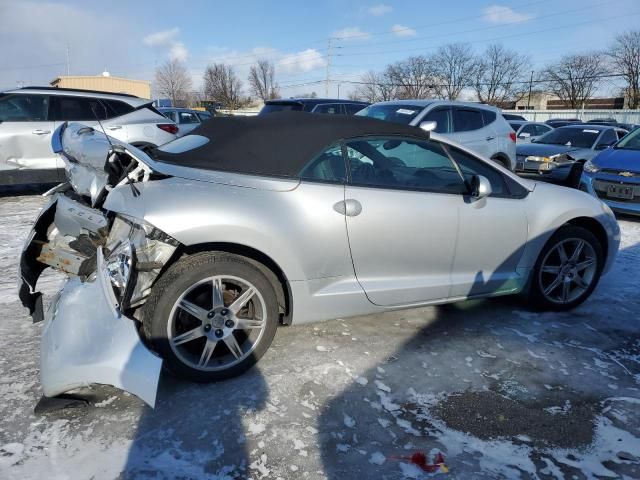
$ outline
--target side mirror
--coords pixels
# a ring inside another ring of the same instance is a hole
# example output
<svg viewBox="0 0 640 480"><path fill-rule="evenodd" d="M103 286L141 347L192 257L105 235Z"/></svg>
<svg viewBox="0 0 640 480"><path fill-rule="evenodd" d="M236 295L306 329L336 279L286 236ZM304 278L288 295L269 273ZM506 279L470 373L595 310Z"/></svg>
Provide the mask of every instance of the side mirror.
<svg viewBox="0 0 640 480"><path fill-rule="evenodd" d="M519 139L520 138L526 139L531 137L531 134L526 132L523 132L518 135Z"/></svg>
<svg viewBox="0 0 640 480"><path fill-rule="evenodd" d="M492 194L492 189L491 185L489 181L486 177L479 175L474 175L471 179L471 197L476 200L479 200L483 198L487 197Z"/></svg>
<svg viewBox="0 0 640 480"><path fill-rule="evenodd" d="M434 131L437 126L437 122L435 121L424 121L420 123L419 127L423 130L429 132Z"/></svg>

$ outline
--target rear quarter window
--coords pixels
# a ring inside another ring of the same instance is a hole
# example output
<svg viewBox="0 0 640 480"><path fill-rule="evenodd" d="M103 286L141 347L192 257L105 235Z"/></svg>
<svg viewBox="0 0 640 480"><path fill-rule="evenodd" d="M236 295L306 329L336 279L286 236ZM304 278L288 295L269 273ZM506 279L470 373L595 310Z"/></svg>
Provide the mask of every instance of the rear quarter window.
<svg viewBox="0 0 640 480"><path fill-rule="evenodd" d="M484 123L484 125L488 125L492 123L496 120L497 117L496 112L494 112L490 110L482 110L482 115Z"/></svg>
<svg viewBox="0 0 640 480"><path fill-rule="evenodd" d="M453 114L454 132L461 132L477 130L483 128L484 124L482 112L479 110L470 108L453 107Z"/></svg>

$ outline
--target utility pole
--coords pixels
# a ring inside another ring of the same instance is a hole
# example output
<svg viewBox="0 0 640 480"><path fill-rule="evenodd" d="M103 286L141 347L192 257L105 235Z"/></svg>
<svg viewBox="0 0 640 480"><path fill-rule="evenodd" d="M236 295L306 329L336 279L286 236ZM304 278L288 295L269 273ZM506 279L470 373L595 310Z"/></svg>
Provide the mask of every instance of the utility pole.
<svg viewBox="0 0 640 480"><path fill-rule="evenodd" d="M69 52L69 45L67 42L66 47L66 60L67 72L67 76L70 76L70 62L69 57L70 59Z"/></svg>
<svg viewBox="0 0 640 480"><path fill-rule="evenodd" d="M329 97L330 70L332 58L332 38L330 37L328 41L327 60L326 70L325 89L325 97Z"/></svg>
<svg viewBox="0 0 640 480"><path fill-rule="evenodd" d="M531 71L530 81L529 92L528 97L527 110L530 110L531 108L531 103L532 85L534 71Z"/></svg>
<svg viewBox="0 0 640 480"><path fill-rule="evenodd" d="M340 85L341 85L338 81L337 86L337 98L340 99Z"/></svg>

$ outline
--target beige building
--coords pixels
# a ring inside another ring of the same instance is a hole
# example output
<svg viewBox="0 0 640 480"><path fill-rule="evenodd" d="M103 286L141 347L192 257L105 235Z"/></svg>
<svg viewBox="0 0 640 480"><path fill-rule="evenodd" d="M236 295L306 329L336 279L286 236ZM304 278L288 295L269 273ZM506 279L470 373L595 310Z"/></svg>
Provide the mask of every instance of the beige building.
<svg viewBox="0 0 640 480"><path fill-rule="evenodd" d="M151 81L137 80L110 76L106 71L103 75L97 76L59 76L49 84L54 87L101 91L117 93L123 93L135 95L142 98L151 99Z"/></svg>

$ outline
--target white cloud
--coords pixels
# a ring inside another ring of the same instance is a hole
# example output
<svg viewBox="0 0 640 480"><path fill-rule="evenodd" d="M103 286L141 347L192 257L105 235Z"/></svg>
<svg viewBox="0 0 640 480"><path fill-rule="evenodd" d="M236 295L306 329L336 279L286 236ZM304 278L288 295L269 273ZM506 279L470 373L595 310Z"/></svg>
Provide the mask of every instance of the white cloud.
<svg viewBox="0 0 640 480"><path fill-rule="evenodd" d="M409 27L402 25L398 24L394 24L391 29L391 31L395 36L402 37L412 37L417 35L417 32L413 29Z"/></svg>
<svg viewBox="0 0 640 480"><path fill-rule="evenodd" d="M367 32L362 31L359 27L347 27L333 32L332 36L339 39L346 40L367 40L371 35Z"/></svg>
<svg viewBox="0 0 640 480"><path fill-rule="evenodd" d="M513 23L524 22L532 18L532 15L517 12L510 8L510 7L498 5L493 5L486 7L483 11L483 19L488 22L497 24L506 23Z"/></svg>
<svg viewBox="0 0 640 480"><path fill-rule="evenodd" d="M180 30L177 26L170 29L149 34L143 38L143 43L148 46L166 53L171 60L177 60L182 62L186 61L189 55L189 52L184 43L178 40Z"/></svg>
<svg viewBox="0 0 640 480"><path fill-rule="evenodd" d="M326 66L326 61L322 54L317 49L308 49L303 51L284 55L276 64L276 72L281 71L290 74L306 72L322 67Z"/></svg>
<svg viewBox="0 0 640 480"><path fill-rule="evenodd" d="M383 4L378 4L367 9L368 13L374 16L381 16L389 13L393 11L393 7Z"/></svg>
<svg viewBox="0 0 640 480"><path fill-rule="evenodd" d="M152 33L144 37L143 42L144 44L152 47L169 45L173 43L180 32L179 28L175 27L168 30Z"/></svg>

